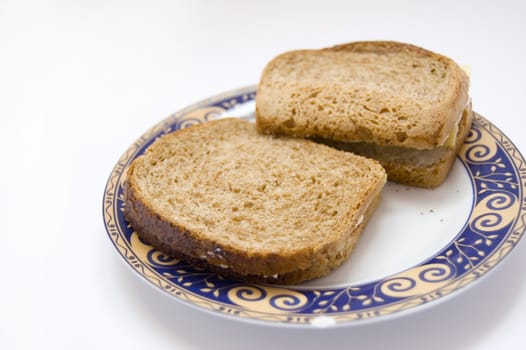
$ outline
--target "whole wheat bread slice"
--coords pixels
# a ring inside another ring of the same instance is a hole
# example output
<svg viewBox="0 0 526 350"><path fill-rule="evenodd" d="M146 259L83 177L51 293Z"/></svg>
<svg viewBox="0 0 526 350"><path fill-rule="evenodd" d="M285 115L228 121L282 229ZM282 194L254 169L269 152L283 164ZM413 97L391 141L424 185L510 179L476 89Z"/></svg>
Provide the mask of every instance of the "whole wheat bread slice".
<svg viewBox="0 0 526 350"><path fill-rule="evenodd" d="M386 180L385 172L378 162L307 140L290 138L278 138L257 133L255 125L239 119L227 118L184 129L162 137L149 147L145 154L135 159L129 167L125 184L125 217L143 240L170 255L184 259L195 266L207 268L221 274L253 282L295 283L325 275L347 259L377 204L381 190Z"/></svg>
<svg viewBox="0 0 526 350"><path fill-rule="evenodd" d="M301 50L284 53L271 61L263 71L258 88L256 100L256 118L258 130L263 133L279 134L349 143L359 142L376 147L397 147L415 150L434 150L438 148L453 150L447 160L436 162L436 169L424 169L415 164L410 164L400 172L410 175L396 176L387 165L390 179L413 185L433 187L443 181L455 156L456 144L462 144L464 132L457 132L463 124L469 131L471 123L471 110L467 108L469 101L468 91L469 79L463 70L451 59L424 49L404 43L380 41L376 42L356 42L319 50ZM412 180L411 175L416 167L417 172L433 174L429 181Z"/></svg>

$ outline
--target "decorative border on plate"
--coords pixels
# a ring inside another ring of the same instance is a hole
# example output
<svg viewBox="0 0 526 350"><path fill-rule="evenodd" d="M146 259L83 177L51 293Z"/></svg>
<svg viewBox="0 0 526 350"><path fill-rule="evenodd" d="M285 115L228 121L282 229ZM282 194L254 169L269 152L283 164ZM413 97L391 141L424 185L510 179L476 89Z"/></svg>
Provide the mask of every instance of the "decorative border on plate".
<svg viewBox="0 0 526 350"><path fill-rule="evenodd" d="M443 297L464 287L482 276L496 265L512 250L524 233L526 225L526 199L523 194L526 183L526 165L524 159L509 139L497 127L476 113L472 128L458 157L470 175L473 184L474 204L469 218L461 232L441 251L420 264L394 275L363 284L336 288L308 288L245 284L194 268L181 261L170 258L142 242L124 219L122 186L128 164L159 137L170 132L219 117L237 106L255 99L256 85L229 92L204 100L177 112L156 125L139 138L120 158L111 173L104 192L103 215L107 233L117 250L130 266L149 282L176 298L205 309L261 321L309 325L329 325L382 316L410 309Z"/></svg>

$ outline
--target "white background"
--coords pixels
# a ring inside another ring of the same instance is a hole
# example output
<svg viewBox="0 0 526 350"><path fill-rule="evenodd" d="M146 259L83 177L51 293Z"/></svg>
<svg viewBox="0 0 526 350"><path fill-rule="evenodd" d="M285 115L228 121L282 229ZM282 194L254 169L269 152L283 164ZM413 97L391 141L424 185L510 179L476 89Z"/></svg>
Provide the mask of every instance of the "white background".
<svg viewBox="0 0 526 350"><path fill-rule="evenodd" d="M521 1L438 1L431 3L416 1L200 1L0 1L0 103L2 164L0 174L1 192L0 211L2 225L0 259L0 349L36 348L75 349L111 348L190 349L217 348L242 349L318 348L417 349L518 349L523 344L526 309L526 248L524 239L503 263L473 287L443 302L414 313L376 323L335 329L313 330L288 329L247 324L199 311L165 296L142 281L125 264L108 239L102 221L102 195L107 178L120 155L145 130L173 112L213 94L256 83L266 62L282 51L300 48L318 48L355 40L390 39L413 43L449 56L471 67L471 93L474 109L497 125L525 153L524 131L526 6Z"/></svg>

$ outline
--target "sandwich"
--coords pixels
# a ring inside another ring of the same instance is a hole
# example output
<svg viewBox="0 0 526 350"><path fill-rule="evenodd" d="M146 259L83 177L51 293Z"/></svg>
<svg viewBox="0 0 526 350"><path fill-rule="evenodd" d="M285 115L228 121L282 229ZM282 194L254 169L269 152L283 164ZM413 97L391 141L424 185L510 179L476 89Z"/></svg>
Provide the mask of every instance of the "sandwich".
<svg viewBox="0 0 526 350"><path fill-rule="evenodd" d="M471 101L468 94L469 78L459 65L447 57L409 44L385 41L356 42L318 50L301 50L287 52L278 56L268 63L261 75L256 98L256 121L258 132L308 138L348 151L378 160L386 170L389 180L408 185L430 188L438 186L445 180L470 129L472 120Z"/></svg>
<svg viewBox="0 0 526 350"><path fill-rule="evenodd" d="M208 122L171 133L158 139L129 166L124 186L125 217L142 240L169 255L184 260L193 266L210 270L224 276L250 282L293 284L325 275L348 258L379 201L381 191L387 179L385 171L377 161L343 151L305 139L277 137L259 134L254 124L240 119L227 118Z"/></svg>

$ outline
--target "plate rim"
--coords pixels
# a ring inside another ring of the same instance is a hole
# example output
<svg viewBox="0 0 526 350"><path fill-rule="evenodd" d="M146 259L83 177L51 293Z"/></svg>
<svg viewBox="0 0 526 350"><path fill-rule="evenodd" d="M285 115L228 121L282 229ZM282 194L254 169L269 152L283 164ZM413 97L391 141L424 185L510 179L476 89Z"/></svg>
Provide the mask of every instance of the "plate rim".
<svg viewBox="0 0 526 350"><path fill-rule="evenodd" d="M350 313L341 316L329 314L320 316L333 319L329 322L317 324L311 321L319 317L311 313L301 314L286 313L279 315L278 321L274 312L264 313L259 312L257 318L251 311L215 300L202 301L203 295L197 294L189 290L181 291L168 284L163 284L163 278L157 271L143 263L134 254L128 255L131 250L126 248L126 239L120 235L118 217L111 214L111 210L116 210L113 203L118 200L117 195L119 186L122 182L127 164L160 134L170 132L175 121L196 110L200 107L207 106L233 96L248 95L252 94L254 100L258 85L250 85L241 88L225 91L194 103L174 113L158 122L141 135L121 156L112 170L105 185L102 207L105 230L112 243L129 267L137 273L151 285L180 301L195 307L220 315L230 315L234 319L274 325L304 326L343 326L387 319L413 311L424 310L425 306L436 305L438 301L444 301L473 285L489 272L494 270L513 250L524 234L525 229L526 211L524 192L526 173L526 168L523 156L514 144L500 129L485 118L474 112L474 120L493 137L499 136L498 145L504 147L507 155L513 158L511 162L518 180L519 202L519 211L506 236L515 233L514 239L501 241L489 257L502 250L505 243L509 243L509 248L483 268L479 266L455 278L442 288L449 287L455 283L460 283L449 290L428 300L384 313L379 313L374 308L357 318L344 317ZM289 291L305 290L312 291L314 287L288 286L279 286ZM240 286L251 287L257 286L240 282ZM517 222L522 218L522 226L517 230ZM474 180L471 175L470 180L475 187ZM468 275L473 277L465 283ZM251 291L257 294L257 288ZM472 199L475 203L475 192ZM157 279L156 284L151 279ZM403 304L412 299L405 300ZM384 305L379 309L385 309ZM468 224L468 219L464 225Z"/></svg>

